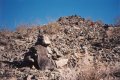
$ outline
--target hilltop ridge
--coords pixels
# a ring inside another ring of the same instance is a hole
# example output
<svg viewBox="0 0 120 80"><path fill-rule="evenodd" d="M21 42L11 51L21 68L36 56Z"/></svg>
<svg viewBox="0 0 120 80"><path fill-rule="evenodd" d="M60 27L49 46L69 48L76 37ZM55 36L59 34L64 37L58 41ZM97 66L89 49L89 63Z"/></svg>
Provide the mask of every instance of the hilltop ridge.
<svg viewBox="0 0 120 80"><path fill-rule="evenodd" d="M40 80L119 80L120 78L120 27L113 26L111 25L103 24L100 22L96 22L89 20L87 20L79 16L75 15L71 16L61 17L55 22L53 22L46 25L40 26L36 26L28 28L26 27L19 27L16 31L12 32L8 31L0 31L0 79L3 80L14 80L12 79L19 80L33 80L31 79Z"/></svg>

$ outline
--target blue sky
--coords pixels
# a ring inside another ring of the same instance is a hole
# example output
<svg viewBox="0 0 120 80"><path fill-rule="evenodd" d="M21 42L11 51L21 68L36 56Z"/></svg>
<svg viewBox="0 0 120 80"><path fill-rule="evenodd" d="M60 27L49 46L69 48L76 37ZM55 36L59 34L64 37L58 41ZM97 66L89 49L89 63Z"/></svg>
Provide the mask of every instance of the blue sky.
<svg viewBox="0 0 120 80"><path fill-rule="evenodd" d="M53 21L57 19L62 16L76 15L74 14L76 14L85 18L89 18L95 21L96 20L101 20L105 23L112 24L110 23L114 23L116 17L119 16L120 16L120 0L0 0L0 27L3 26L5 26L11 29L14 29L17 25L22 24L42 24L46 23L50 21Z"/></svg>

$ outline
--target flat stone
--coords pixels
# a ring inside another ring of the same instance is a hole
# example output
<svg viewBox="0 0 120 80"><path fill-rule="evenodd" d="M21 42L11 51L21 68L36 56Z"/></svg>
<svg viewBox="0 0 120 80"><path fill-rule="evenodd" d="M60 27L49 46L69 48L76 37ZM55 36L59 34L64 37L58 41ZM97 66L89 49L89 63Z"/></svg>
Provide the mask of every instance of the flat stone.
<svg viewBox="0 0 120 80"><path fill-rule="evenodd" d="M25 41L15 40L15 43L18 45L23 45L27 42Z"/></svg>
<svg viewBox="0 0 120 80"><path fill-rule="evenodd" d="M60 67L61 68L67 64L68 60L69 59L61 59L57 61L56 60L56 64L58 68Z"/></svg>

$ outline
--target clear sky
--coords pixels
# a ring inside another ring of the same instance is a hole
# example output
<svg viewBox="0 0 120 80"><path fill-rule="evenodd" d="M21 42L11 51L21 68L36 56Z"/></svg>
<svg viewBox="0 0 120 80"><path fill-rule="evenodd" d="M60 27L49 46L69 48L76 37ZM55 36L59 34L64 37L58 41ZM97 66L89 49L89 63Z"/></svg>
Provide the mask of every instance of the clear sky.
<svg viewBox="0 0 120 80"><path fill-rule="evenodd" d="M49 21L53 21L57 19L62 16L76 15L74 14L76 14L85 18L90 18L95 21L96 20L101 20L105 23L112 24L110 23L114 23L116 17L119 16L120 16L120 0L0 0L0 27L3 26L7 26L9 28L14 29L17 25L22 24L43 24L49 22Z"/></svg>

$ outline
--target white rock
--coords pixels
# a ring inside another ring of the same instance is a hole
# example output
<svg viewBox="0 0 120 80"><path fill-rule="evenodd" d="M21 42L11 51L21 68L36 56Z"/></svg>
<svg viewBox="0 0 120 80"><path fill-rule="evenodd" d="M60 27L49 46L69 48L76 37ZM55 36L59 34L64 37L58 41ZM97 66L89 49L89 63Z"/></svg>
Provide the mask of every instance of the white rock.
<svg viewBox="0 0 120 80"><path fill-rule="evenodd" d="M48 53L51 54L52 54L52 51L50 47L47 47Z"/></svg>
<svg viewBox="0 0 120 80"><path fill-rule="evenodd" d="M60 67L61 68L67 64L68 60L69 59L61 59L57 61L56 60L56 64L58 68Z"/></svg>
<svg viewBox="0 0 120 80"><path fill-rule="evenodd" d="M32 42L34 40L33 36L29 36L31 37L28 37L28 42Z"/></svg>
<svg viewBox="0 0 120 80"><path fill-rule="evenodd" d="M17 45L22 45L26 43L26 41L21 41L16 39L15 42Z"/></svg>
<svg viewBox="0 0 120 80"><path fill-rule="evenodd" d="M3 51L5 49L4 46L0 46L0 51Z"/></svg>
<svg viewBox="0 0 120 80"><path fill-rule="evenodd" d="M51 57L52 52L53 53L50 47L47 47L48 54L46 55L49 57Z"/></svg>
<svg viewBox="0 0 120 80"><path fill-rule="evenodd" d="M51 42L47 35L43 35L43 43L47 45L50 45L51 43Z"/></svg>
<svg viewBox="0 0 120 80"><path fill-rule="evenodd" d="M79 40L84 40L85 38L86 37L80 36L79 35Z"/></svg>
<svg viewBox="0 0 120 80"><path fill-rule="evenodd" d="M14 77L10 77L12 78L9 78L9 80L16 80L18 79Z"/></svg>
<svg viewBox="0 0 120 80"><path fill-rule="evenodd" d="M32 79L33 75L28 75L26 80L32 80L31 77Z"/></svg>

